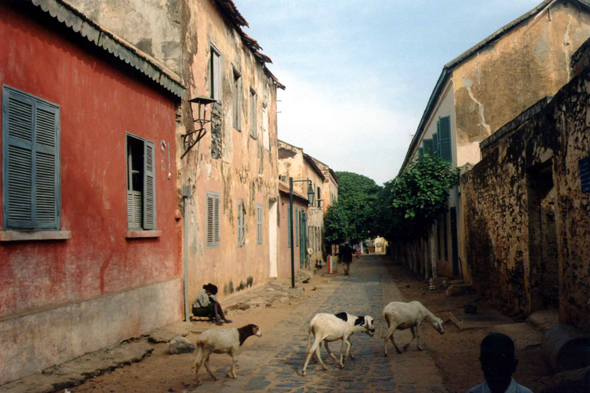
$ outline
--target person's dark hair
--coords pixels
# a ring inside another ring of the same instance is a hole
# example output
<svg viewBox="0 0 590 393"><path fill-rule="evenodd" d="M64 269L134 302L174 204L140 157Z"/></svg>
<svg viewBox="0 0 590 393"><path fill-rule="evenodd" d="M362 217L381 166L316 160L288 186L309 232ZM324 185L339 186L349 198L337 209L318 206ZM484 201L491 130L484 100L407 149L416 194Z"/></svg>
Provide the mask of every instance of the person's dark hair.
<svg viewBox="0 0 590 393"><path fill-rule="evenodd" d="M480 359L481 367L487 382L492 392L504 392L510 383L513 374L516 370L517 362L515 359L515 349L514 344L511 338L501 333L491 333L482 340L480 347Z"/></svg>
<svg viewBox="0 0 590 393"><path fill-rule="evenodd" d="M217 286L214 285L210 283L208 284L203 285L203 289L204 289L207 291L211 292L211 294L215 295L218 293L218 289Z"/></svg>

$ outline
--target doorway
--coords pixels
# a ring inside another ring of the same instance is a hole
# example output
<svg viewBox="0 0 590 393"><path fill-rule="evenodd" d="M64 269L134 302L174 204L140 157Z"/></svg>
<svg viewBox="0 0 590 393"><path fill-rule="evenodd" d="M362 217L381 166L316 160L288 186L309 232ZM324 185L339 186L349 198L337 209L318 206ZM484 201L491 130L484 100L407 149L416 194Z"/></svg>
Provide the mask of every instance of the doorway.
<svg viewBox="0 0 590 393"><path fill-rule="evenodd" d="M559 300L559 278L557 250L557 235L555 219L555 208L556 192L553 181L552 162L549 161L528 170L527 177L528 210L529 226L529 252L531 295L531 312L539 309L558 308Z"/></svg>

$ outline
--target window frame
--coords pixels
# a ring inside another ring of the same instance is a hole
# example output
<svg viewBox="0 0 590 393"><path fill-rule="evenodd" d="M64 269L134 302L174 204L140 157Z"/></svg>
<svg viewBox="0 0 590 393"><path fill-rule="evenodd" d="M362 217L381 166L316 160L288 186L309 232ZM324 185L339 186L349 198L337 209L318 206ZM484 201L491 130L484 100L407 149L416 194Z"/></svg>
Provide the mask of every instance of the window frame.
<svg viewBox="0 0 590 393"><path fill-rule="evenodd" d="M61 227L61 116L61 109L59 105L13 87L2 84L2 121L1 126L2 152L2 228L6 230L49 231L59 231ZM15 146L20 143L13 144L9 143L9 129L8 103L12 95L21 96L22 102L30 101L32 117L31 131L31 225L16 225L9 223L10 209L9 202L9 146ZM55 122L54 171L55 219L53 223L39 224L36 219L36 181L35 177L36 169L35 165L36 161L37 144L35 138L37 115L36 109L38 104L48 107L55 112Z"/></svg>
<svg viewBox="0 0 590 393"><path fill-rule="evenodd" d="M257 130L257 125L258 121L257 117L258 101L258 96L255 90L251 86L250 91L250 136L254 139L258 139Z"/></svg>
<svg viewBox="0 0 590 393"><path fill-rule="evenodd" d="M205 233L206 237L206 248L220 248L220 223L221 219L220 212L220 194L218 193L208 191L206 194L206 221L205 225L206 229ZM209 226L209 211L208 204L211 197L212 203L212 212L213 216L211 219L211 228ZM209 240L209 235L211 229L213 232L211 243ZM216 232L217 227L217 231L218 239L215 238ZM217 207L217 214L215 214L215 210ZM217 199L217 204L214 203Z"/></svg>
<svg viewBox="0 0 590 393"><path fill-rule="evenodd" d="M233 73L233 86L232 109L233 113L232 116L232 120L233 128L240 132L241 132L241 106L242 80L242 76L235 66L232 67Z"/></svg>
<svg viewBox="0 0 590 393"><path fill-rule="evenodd" d="M210 50L209 68L210 67L209 73L210 79L209 83L210 97L216 100L220 105L222 101L222 86L223 64L223 60L221 52L214 44L210 42L209 44ZM219 58L218 59L218 68L215 67L215 57ZM214 72L217 71L217 74Z"/></svg>
<svg viewBox="0 0 590 393"><path fill-rule="evenodd" d="M143 179L142 196L141 223L141 228L133 228L129 227L129 220L127 223L127 231L157 231L157 193L156 164L155 160L156 156L155 142L126 131L125 138L125 156L126 176L129 180L129 166L128 157L129 137L141 141L143 144L143 149L144 153L143 158ZM147 174L145 170L146 164L146 158L145 154L146 148L146 144L151 145L153 154L153 163L152 161L153 169L152 173L153 179L153 210L154 208L153 217L153 228L147 228L145 223L146 207L144 201L146 197L147 187L146 181ZM127 209L129 208L128 203L128 194L129 190L127 181L126 194L126 201Z"/></svg>

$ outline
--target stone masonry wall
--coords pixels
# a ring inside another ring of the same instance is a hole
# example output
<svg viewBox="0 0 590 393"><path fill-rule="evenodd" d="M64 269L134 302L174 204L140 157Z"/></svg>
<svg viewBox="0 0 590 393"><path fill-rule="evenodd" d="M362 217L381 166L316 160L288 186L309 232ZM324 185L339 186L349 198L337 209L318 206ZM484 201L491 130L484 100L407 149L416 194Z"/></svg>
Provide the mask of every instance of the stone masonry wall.
<svg viewBox="0 0 590 393"><path fill-rule="evenodd" d="M552 291L559 292L558 301L561 322L574 325L584 330L589 330L590 258L590 218L589 193L582 193L578 161L590 154L590 123L590 70L586 69L560 90L548 105L543 101L537 104L536 110L527 110L531 116L522 116L498 130L502 137L482 145L482 161L461 177L465 216L467 259L476 289L514 312L527 314L539 309L558 305L551 303Z"/></svg>

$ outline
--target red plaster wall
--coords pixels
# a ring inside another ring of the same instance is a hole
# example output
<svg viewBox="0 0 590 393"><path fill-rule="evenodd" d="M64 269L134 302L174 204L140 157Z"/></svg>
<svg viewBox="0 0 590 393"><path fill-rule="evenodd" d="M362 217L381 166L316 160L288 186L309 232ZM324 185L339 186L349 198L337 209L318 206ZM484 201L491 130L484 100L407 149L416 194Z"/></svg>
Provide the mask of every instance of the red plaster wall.
<svg viewBox="0 0 590 393"><path fill-rule="evenodd" d="M61 197L62 229L71 231L72 239L64 241L14 242L0 243L0 317L69 303L181 277L180 247L180 225L175 222L176 196L176 170L174 157L175 113L174 99L142 75L132 71L123 62L95 46L35 7L33 17L16 12L5 5L0 6L0 82L57 104L61 106ZM160 238L127 240L126 189L126 131L156 143L156 177L157 225L162 234ZM171 179L168 179L168 151L160 151L160 139L171 143Z"/></svg>

